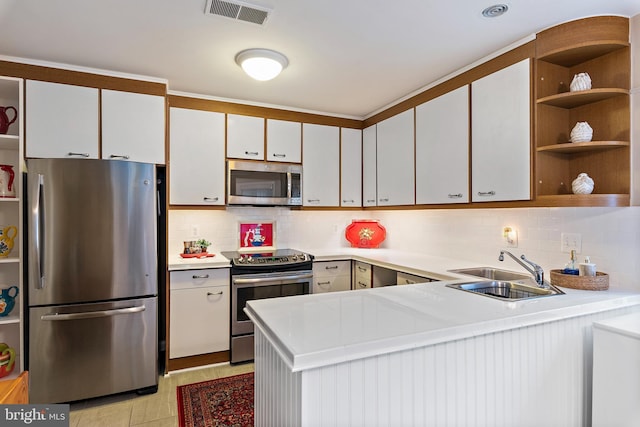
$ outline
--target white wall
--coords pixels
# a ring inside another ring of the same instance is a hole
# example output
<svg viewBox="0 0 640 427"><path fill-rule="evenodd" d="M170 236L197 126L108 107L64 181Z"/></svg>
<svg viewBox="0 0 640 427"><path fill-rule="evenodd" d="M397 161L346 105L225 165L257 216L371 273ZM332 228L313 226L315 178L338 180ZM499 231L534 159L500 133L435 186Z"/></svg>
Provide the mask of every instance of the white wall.
<svg viewBox="0 0 640 427"><path fill-rule="evenodd" d="M182 240L192 240L193 225L198 228L199 236L212 241L214 251L238 249L238 220L276 220L277 247L330 249L350 246L344 237L344 229L353 219L368 218L380 219L387 231L387 238L382 247L458 258L471 261L473 265L495 264L502 245L502 227L508 225L518 229L519 247L510 250L518 255L524 253L530 259L542 265L547 273L550 269L563 268L569 255L560 251L560 236L562 232L582 234L582 249L579 260L588 254L599 270L610 274L610 288L640 290L640 207L621 208L539 208L365 211L297 211L284 208L229 208L225 211L198 211L170 210L169 252L176 254L182 250ZM509 260L504 263L504 268L519 270L519 266Z"/></svg>

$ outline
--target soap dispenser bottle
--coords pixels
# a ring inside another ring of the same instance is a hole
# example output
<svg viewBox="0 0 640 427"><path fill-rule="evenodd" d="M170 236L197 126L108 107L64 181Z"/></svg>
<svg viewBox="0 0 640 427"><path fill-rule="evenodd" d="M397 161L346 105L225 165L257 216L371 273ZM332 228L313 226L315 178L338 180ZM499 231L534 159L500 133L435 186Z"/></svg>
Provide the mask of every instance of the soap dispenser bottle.
<svg viewBox="0 0 640 427"><path fill-rule="evenodd" d="M571 250L570 255L570 260L565 266L563 270L563 274L578 275L579 275L579 271L578 267L576 263L577 259L575 250Z"/></svg>

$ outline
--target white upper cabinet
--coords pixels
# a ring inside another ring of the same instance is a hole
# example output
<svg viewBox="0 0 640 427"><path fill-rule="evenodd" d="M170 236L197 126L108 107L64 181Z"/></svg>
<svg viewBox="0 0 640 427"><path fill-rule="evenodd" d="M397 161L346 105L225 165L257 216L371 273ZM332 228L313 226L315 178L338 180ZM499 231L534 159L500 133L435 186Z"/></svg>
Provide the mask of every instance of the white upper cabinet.
<svg viewBox="0 0 640 427"><path fill-rule="evenodd" d="M341 159L340 163L341 167L341 201L340 205L343 207L362 207L362 131L358 129L341 128Z"/></svg>
<svg viewBox="0 0 640 427"><path fill-rule="evenodd" d="M94 88L27 80L26 85L26 157L55 158L77 157L82 158L99 158L99 90Z"/></svg>
<svg viewBox="0 0 640 427"><path fill-rule="evenodd" d="M302 147L301 138L302 134L301 123L297 122L286 121L271 119L267 119L267 161L273 161L297 163L301 163L301 155Z"/></svg>
<svg viewBox="0 0 640 427"><path fill-rule="evenodd" d="M377 161L376 124L363 129L362 152L363 183L362 198L363 206L377 206Z"/></svg>
<svg viewBox="0 0 640 427"><path fill-rule="evenodd" d="M165 164L165 97L161 96L110 90L101 90L102 108L102 159L121 159L146 163Z"/></svg>
<svg viewBox="0 0 640 427"><path fill-rule="evenodd" d="M228 114L227 117L227 158L233 158L259 160L264 160L264 150L265 140L264 136L265 118Z"/></svg>
<svg viewBox="0 0 640 427"><path fill-rule="evenodd" d="M530 62L526 59L520 62L489 75L472 83L472 201L476 202L491 201L530 200Z"/></svg>
<svg viewBox="0 0 640 427"><path fill-rule="evenodd" d="M340 176L340 136L338 127L333 126L309 124L304 123L303 128L303 206L339 206Z"/></svg>
<svg viewBox="0 0 640 427"><path fill-rule="evenodd" d="M414 109L410 109L380 122L377 125L377 206L404 205L411 205L415 204L414 143Z"/></svg>
<svg viewBox="0 0 640 427"><path fill-rule="evenodd" d="M225 130L225 114L221 113L171 107L170 112L170 138L169 142L170 150L170 204L181 205L225 205L225 161L224 152Z"/></svg>
<svg viewBox="0 0 640 427"><path fill-rule="evenodd" d="M469 93L468 86L464 86L416 107L416 204L435 204L464 203L469 202Z"/></svg>

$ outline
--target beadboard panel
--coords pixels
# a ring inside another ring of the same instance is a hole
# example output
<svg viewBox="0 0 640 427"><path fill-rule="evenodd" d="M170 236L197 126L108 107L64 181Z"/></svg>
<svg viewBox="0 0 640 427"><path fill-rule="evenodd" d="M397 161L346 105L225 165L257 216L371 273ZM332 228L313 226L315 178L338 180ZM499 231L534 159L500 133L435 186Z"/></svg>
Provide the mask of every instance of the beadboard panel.
<svg viewBox="0 0 640 427"><path fill-rule="evenodd" d="M256 426L282 425L319 426L489 426L591 425L592 349L592 322L637 311L637 307L630 307L460 340L294 373L281 361L275 349L260 332L256 333Z"/></svg>

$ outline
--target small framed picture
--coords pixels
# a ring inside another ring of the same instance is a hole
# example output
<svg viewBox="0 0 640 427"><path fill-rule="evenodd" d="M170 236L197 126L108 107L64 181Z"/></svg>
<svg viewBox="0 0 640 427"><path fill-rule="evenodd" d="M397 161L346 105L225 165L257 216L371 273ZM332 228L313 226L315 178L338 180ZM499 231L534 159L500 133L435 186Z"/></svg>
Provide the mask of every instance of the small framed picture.
<svg viewBox="0 0 640 427"><path fill-rule="evenodd" d="M260 222L255 221L251 222L239 222L239 251L251 252L262 251L269 251L275 249L275 221L264 221Z"/></svg>

